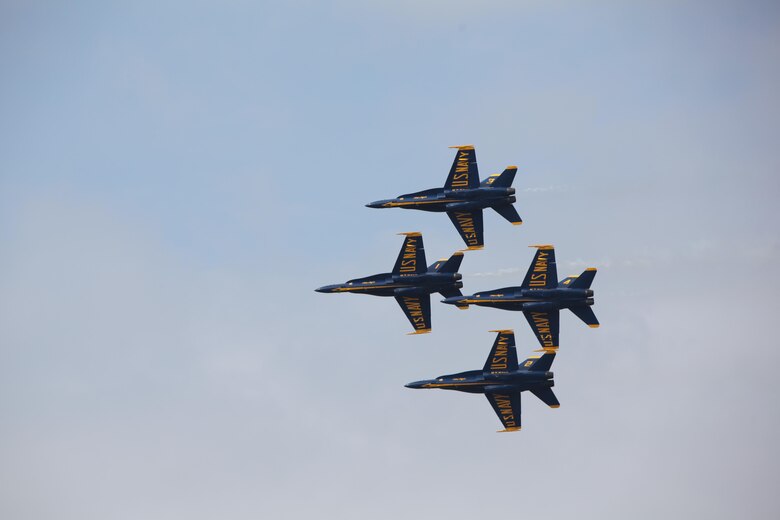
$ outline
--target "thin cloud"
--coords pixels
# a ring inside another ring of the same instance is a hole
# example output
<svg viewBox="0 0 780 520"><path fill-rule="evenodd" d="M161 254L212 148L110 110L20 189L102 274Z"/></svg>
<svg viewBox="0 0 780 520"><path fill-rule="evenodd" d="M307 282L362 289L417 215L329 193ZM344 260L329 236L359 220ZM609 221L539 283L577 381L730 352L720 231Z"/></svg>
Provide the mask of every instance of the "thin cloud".
<svg viewBox="0 0 780 520"><path fill-rule="evenodd" d="M503 268L496 271L486 272L481 272L472 274L469 276L478 277L491 277L502 276L510 274L514 274L522 272L525 269L519 268Z"/></svg>
<svg viewBox="0 0 780 520"><path fill-rule="evenodd" d="M570 191L574 189L571 185L548 185L550 186L536 187L531 187L523 188L522 192L557 192Z"/></svg>

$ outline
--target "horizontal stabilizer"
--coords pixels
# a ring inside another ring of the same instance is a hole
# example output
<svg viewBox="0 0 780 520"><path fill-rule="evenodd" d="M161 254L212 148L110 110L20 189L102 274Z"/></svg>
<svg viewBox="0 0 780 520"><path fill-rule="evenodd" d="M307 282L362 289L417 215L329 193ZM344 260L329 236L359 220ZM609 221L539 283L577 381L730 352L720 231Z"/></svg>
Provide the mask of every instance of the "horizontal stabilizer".
<svg viewBox="0 0 780 520"><path fill-rule="evenodd" d="M600 324L594 313L592 309L589 305L577 305L569 308L572 312L590 327L593 328L598 328Z"/></svg>
<svg viewBox="0 0 780 520"><path fill-rule="evenodd" d="M552 389L548 387L542 387L540 388L532 388L531 392L546 404L552 408L558 408L560 404Z"/></svg>
<svg viewBox="0 0 780 520"><path fill-rule="evenodd" d="M522 220L516 210L515 207L510 204L506 205L494 207L492 208L508 221L514 225L522 225Z"/></svg>
<svg viewBox="0 0 780 520"><path fill-rule="evenodd" d="M459 289L455 288L447 288L449 289L444 289L438 292L445 298L456 297L462 297L463 295L462 293Z"/></svg>
<svg viewBox="0 0 780 520"><path fill-rule="evenodd" d="M509 166L500 174L496 174L490 176L482 182L481 186L502 187L506 188L511 187L517 170L517 166Z"/></svg>
<svg viewBox="0 0 780 520"><path fill-rule="evenodd" d="M588 268L568 286L572 288L583 289L589 289L593 281L596 274L597 270L596 268Z"/></svg>
<svg viewBox="0 0 780 520"><path fill-rule="evenodd" d="M521 370L536 371L542 371L546 372L549 371L556 356L555 352L549 352L549 351L539 356L531 356L524 361L520 367Z"/></svg>

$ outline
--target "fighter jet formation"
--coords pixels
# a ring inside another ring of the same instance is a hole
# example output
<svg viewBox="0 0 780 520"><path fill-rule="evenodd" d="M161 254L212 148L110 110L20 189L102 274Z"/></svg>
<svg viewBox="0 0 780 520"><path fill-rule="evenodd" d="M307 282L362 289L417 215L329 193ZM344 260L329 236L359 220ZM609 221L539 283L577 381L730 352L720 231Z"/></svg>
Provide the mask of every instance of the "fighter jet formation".
<svg viewBox="0 0 780 520"><path fill-rule="evenodd" d="M522 312L541 347L541 355L528 357L521 365L518 361L513 330L499 330L483 370L474 370L406 384L407 388L438 388L485 395L504 427L502 433L521 430L520 393L528 390L550 407L557 408L559 403L551 388L554 384L550 368L559 348L560 310L568 309L593 329L600 325L591 307L594 303L592 284L597 270L592 267L558 281L554 246L547 244L530 246L537 251L521 285L479 292L465 296L461 293L462 275L458 273L464 254L461 250L427 267L422 235L418 232L406 232L404 242L391 272L353 279L344 283L320 287L315 291L323 293L353 293L394 297L412 326L414 334L431 333L431 294L440 293L443 303L467 310L472 305ZM509 166L500 174L492 175L480 183L474 145L455 146L457 152L444 187L425 190L367 204L370 208L398 207L433 212L446 212L469 250L484 248L483 209L492 208L513 224L518 225L523 223L513 205L516 201L515 189L511 187L517 170L517 166Z"/></svg>

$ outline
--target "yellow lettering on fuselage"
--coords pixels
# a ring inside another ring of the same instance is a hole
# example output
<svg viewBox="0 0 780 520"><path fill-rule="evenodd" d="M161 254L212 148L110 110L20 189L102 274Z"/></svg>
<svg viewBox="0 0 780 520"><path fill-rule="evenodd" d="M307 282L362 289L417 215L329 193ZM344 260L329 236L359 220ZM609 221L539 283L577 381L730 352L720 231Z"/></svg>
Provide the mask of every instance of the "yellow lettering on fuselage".
<svg viewBox="0 0 780 520"><path fill-rule="evenodd" d="M404 296L403 299L404 305L408 312L411 321L415 329L426 329L425 316L423 315L421 302L418 297L408 297Z"/></svg>
<svg viewBox="0 0 780 520"><path fill-rule="evenodd" d="M402 274L407 273L407 274L416 272L416 264L417 260L416 249L416 238L408 238L405 245L404 253L399 271Z"/></svg>
<svg viewBox="0 0 780 520"><path fill-rule="evenodd" d="M549 254L542 250L540 250L535 262L532 274L529 283L529 287L545 287L547 284L547 278L548 258Z"/></svg>
<svg viewBox="0 0 780 520"><path fill-rule="evenodd" d="M477 232L476 234L475 225L471 213L465 212L455 212L455 216L463 236L469 246L474 246L478 245Z"/></svg>
<svg viewBox="0 0 780 520"><path fill-rule="evenodd" d="M515 427L516 424L511 404L510 397L507 395L493 394L497 407L503 423L507 427Z"/></svg>
<svg viewBox="0 0 780 520"><path fill-rule="evenodd" d="M553 343L553 337L552 337L548 313L544 312L530 312L531 316L536 328L537 334L540 341L544 347L556 347Z"/></svg>
<svg viewBox="0 0 780 520"><path fill-rule="evenodd" d="M508 337L500 334L495 352L492 358L490 368L491 371L500 371L508 369Z"/></svg>

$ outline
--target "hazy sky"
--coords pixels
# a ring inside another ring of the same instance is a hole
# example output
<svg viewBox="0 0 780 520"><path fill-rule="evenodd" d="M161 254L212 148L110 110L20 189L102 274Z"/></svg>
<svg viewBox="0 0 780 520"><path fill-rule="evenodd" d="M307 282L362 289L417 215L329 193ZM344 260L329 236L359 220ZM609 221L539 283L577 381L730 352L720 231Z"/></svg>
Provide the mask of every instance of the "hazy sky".
<svg viewBox="0 0 780 520"><path fill-rule="evenodd" d="M780 193L780 8L775 2L669 1L313 2L11 2L0 3L0 478L0 516L10 519L103 520L310 518L366 519L511 517L776 519L780 513L780 421L777 332ZM445 215L363 208L364 203L442 184L454 156L447 146L474 143L483 177L516 163L517 206L525 224L514 228L492 211L485 216L486 250L467 253L461 268L467 293L520 283L537 243L555 243L560 277L596 265L594 310L603 327L591 330L567 311L561 317L561 350L553 367L561 409L524 394L523 431L499 435L500 424L484 396L403 389L408 381L482 367L497 328L515 328L521 358L538 345L521 314L475 307L465 312L433 301L433 334L408 338L408 322L391 298L316 294L314 287L391 270L405 231L422 231L430 261L463 247Z"/></svg>

